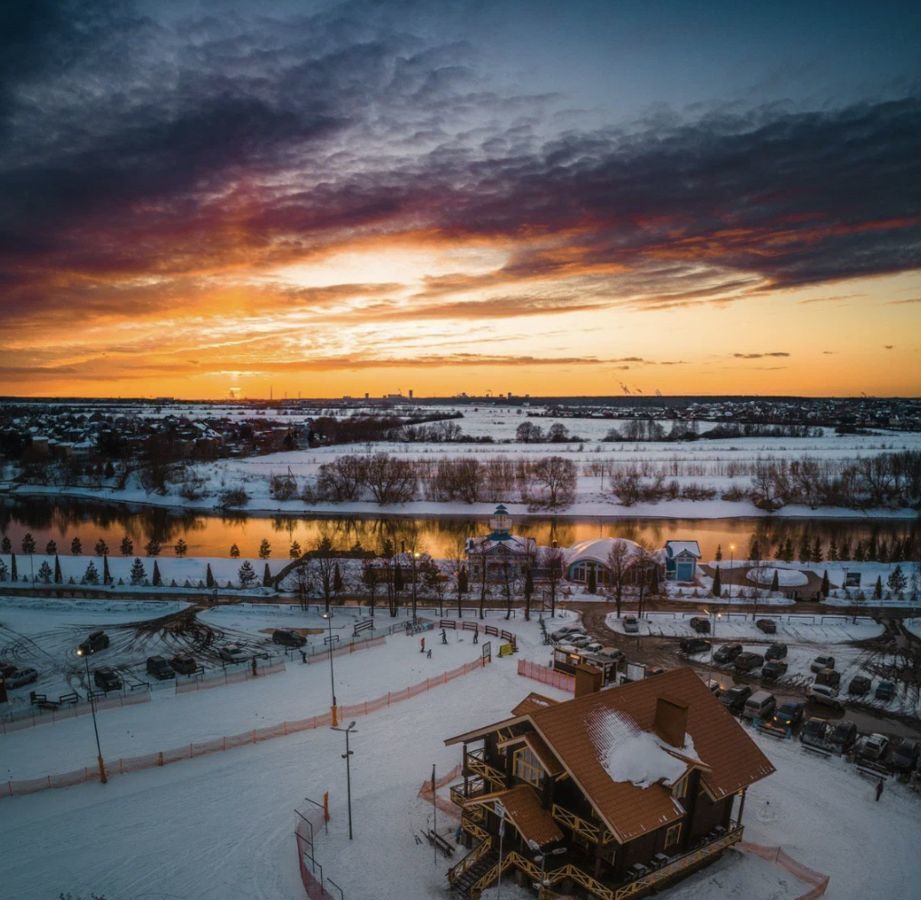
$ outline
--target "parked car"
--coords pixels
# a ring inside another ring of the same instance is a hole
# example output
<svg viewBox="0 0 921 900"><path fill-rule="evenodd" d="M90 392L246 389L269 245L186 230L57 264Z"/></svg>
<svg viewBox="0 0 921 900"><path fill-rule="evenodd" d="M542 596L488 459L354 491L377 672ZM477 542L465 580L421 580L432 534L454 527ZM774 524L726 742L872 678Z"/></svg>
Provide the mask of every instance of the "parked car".
<svg viewBox="0 0 921 900"><path fill-rule="evenodd" d="M303 647L307 642L307 638L287 629L277 629L273 631L272 638L274 643L289 647L298 648Z"/></svg>
<svg viewBox="0 0 921 900"><path fill-rule="evenodd" d="M741 714L746 702L752 694L752 688L746 685L735 685L724 692L719 698L720 702L732 713L736 715Z"/></svg>
<svg viewBox="0 0 921 900"><path fill-rule="evenodd" d="M722 664L727 664L733 662L743 651L743 646L739 643L727 643L719 646L714 653L713 658L715 663Z"/></svg>
<svg viewBox="0 0 921 900"><path fill-rule="evenodd" d="M550 638L554 641L559 641L565 638L569 633L578 630L573 626L562 626L551 633Z"/></svg>
<svg viewBox="0 0 921 900"><path fill-rule="evenodd" d="M814 684L807 687L806 692L807 697L811 702L829 707L835 709L841 709L841 704L838 698L838 691L834 688L824 685L818 684Z"/></svg>
<svg viewBox="0 0 921 900"><path fill-rule="evenodd" d="M237 644L231 643L225 645L218 650L219 657L224 661L234 663L246 661L249 655L246 650Z"/></svg>
<svg viewBox="0 0 921 900"><path fill-rule="evenodd" d="M175 671L164 657L160 656L152 656L147 659L146 666L147 673L159 680L165 680L175 678Z"/></svg>
<svg viewBox="0 0 921 900"><path fill-rule="evenodd" d="M875 693L875 699L887 702L895 698L896 694L896 688L894 682L890 681L881 681L877 687Z"/></svg>
<svg viewBox="0 0 921 900"><path fill-rule="evenodd" d="M612 647L602 647L602 649L598 651L598 654L616 662L624 657L624 653L619 649Z"/></svg>
<svg viewBox="0 0 921 900"><path fill-rule="evenodd" d="M776 698L768 691L760 690L753 693L745 703L742 712L742 717L750 719L759 719L763 720L768 719L773 715L776 707Z"/></svg>
<svg viewBox="0 0 921 900"><path fill-rule="evenodd" d="M623 619L623 629L626 634L639 634L639 624L637 618L633 616L625 616Z"/></svg>
<svg viewBox="0 0 921 900"><path fill-rule="evenodd" d="M902 774L909 773L915 766L919 758L921 747L918 742L906 738L892 746L888 762L890 768L895 772Z"/></svg>
<svg viewBox="0 0 921 900"><path fill-rule="evenodd" d="M106 666L99 668L94 671L94 682L97 687L106 692L120 690L123 686L122 680L118 673L111 667Z"/></svg>
<svg viewBox="0 0 921 900"><path fill-rule="evenodd" d="M690 628L694 631L700 634L709 634L711 630L711 624L709 619L704 617L692 617L689 622Z"/></svg>
<svg viewBox="0 0 921 900"><path fill-rule="evenodd" d="M198 664L194 657L189 654L180 653L173 656L170 660L170 665L176 673L189 675L194 673L198 668Z"/></svg>
<svg viewBox="0 0 921 900"><path fill-rule="evenodd" d="M841 673L835 669L825 668L818 671L815 678L815 684L831 687L837 690L840 686L841 677Z"/></svg>
<svg viewBox="0 0 921 900"><path fill-rule="evenodd" d="M834 669L835 667L835 659L831 656L822 655L814 658L810 666L810 671L816 673L825 668Z"/></svg>
<svg viewBox="0 0 921 900"><path fill-rule="evenodd" d="M806 720L800 731L799 739L801 743L818 748L825 749L827 745L826 739L829 731L829 723L824 719L812 717Z"/></svg>
<svg viewBox="0 0 921 900"><path fill-rule="evenodd" d="M693 655L705 652L709 650L711 645L709 641L701 638L684 638L679 641L680 651L686 655Z"/></svg>
<svg viewBox="0 0 921 900"><path fill-rule="evenodd" d="M761 670L761 680L765 682L772 683L776 682L782 675L786 674L788 667L786 662L781 660L768 660L763 666Z"/></svg>
<svg viewBox="0 0 921 900"><path fill-rule="evenodd" d="M734 667L737 672L750 672L762 666L764 662L764 657L760 654L749 652L743 652L736 657L734 661Z"/></svg>
<svg viewBox="0 0 921 900"><path fill-rule="evenodd" d="M598 653L603 649L603 645L597 641L593 640L586 644L583 649L591 653Z"/></svg>
<svg viewBox="0 0 921 900"><path fill-rule="evenodd" d="M111 644L108 636L103 629L97 629L89 634L87 638L79 644L78 648L80 655L90 655L105 649Z"/></svg>
<svg viewBox="0 0 921 900"><path fill-rule="evenodd" d="M839 754L845 754L852 748L858 737L859 732L855 723L845 719L843 719L829 725L827 740L829 747Z"/></svg>
<svg viewBox="0 0 921 900"><path fill-rule="evenodd" d="M567 636L567 642L573 646L580 648L585 648L588 644L592 643L592 639L587 634L580 634L572 635Z"/></svg>
<svg viewBox="0 0 921 900"><path fill-rule="evenodd" d="M34 683L38 678L39 673L35 668L28 667L23 669L19 669L5 679L7 688L13 689Z"/></svg>
<svg viewBox="0 0 921 900"><path fill-rule="evenodd" d="M876 733L861 737L857 742L855 748L857 757L862 760L873 762L881 762L889 745L889 740L886 736Z"/></svg>
<svg viewBox="0 0 921 900"><path fill-rule="evenodd" d="M17 666L6 661L0 661L0 677L5 679L14 674L17 670Z"/></svg>
<svg viewBox="0 0 921 900"><path fill-rule="evenodd" d="M805 703L797 701L787 701L772 715L771 724L775 727L784 729L797 727L802 722L805 708Z"/></svg>
<svg viewBox="0 0 921 900"><path fill-rule="evenodd" d="M761 618L756 621L756 627L765 634L776 634L777 630L777 623L774 619Z"/></svg>
<svg viewBox="0 0 921 900"><path fill-rule="evenodd" d="M788 650L786 644L781 642L773 642L765 649L765 658L769 660L775 660L784 659L787 655Z"/></svg>
<svg viewBox="0 0 921 900"><path fill-rule="evenodd" d="M865 676L858 675L853 677L848 685L847 692L852 695L861 696L868 694L872 686L871 679Z"/></svg>

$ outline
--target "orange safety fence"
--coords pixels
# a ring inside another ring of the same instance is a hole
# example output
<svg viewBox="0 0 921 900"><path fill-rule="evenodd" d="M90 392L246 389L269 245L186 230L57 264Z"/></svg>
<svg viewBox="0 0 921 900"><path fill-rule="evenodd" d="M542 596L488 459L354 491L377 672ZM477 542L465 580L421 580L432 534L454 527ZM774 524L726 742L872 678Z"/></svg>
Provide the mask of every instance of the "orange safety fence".
<svg viewBox="0 0 921 900"><path fill-rule="evenodd" d="M109 776L137 771L152 767L165 765L182 760L195 758L303 731L331 725L332 718L329 712L317 716L289 721L232 735L139 756L106 761L106 771ZM353 717L367 714L411 698L485 666L486 660L481 657L421 683L396 692L390 692L376 699L339 708L340 717ZM100 780L98 767L88 767L61 774L49 775L38 778L8 781L0 789L0 798L28 794L43 790Z"/></svg>
<svg viewBox="0 0 921 900"><path fill-rule="evenodd" d="M744 852L753 854L780 866L800 880L812 886L810 890L798 896L797 900L813 900L825 894L830 880L830 876L823 874L801 863L789 855L780 846L768 847L743 840L737 843L736 847Z"/></svg>
<svg viewBox="0 0 921 900"><path fill-rule="evenodd" d="M527 660L518 659L518 674L571 693L575 693L575 680L574 676L553 669Z"/></svg>
<svg viewBox="0 0 921 900"><path fill-rule="evenodd" d="M459 818L459 812L456 805L438 796L437 791L461 775L462 765L457 765L445 775L435 781L434 803L438 809L455 818ZM433 786L430 779L423 783L417 795L429 803L433 803Z"/></svg>

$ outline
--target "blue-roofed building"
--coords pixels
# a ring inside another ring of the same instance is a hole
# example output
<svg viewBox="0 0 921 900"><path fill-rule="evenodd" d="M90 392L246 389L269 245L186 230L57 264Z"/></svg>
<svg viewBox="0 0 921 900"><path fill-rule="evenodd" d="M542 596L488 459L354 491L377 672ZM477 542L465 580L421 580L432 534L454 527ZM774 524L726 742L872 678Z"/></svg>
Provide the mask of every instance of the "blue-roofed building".
<svg viewBox="0 0 921 900"><path fill-rule="evenodd" d="M483 579L485 567L485 580L492 583L523 578L528 568L533 567L536 550L536 543L533 538L517 536L511 533L512 520L505 506L499 504L490 520L490 533L484 537L467 539L466 548L470 578L475 583Z"/></svg>
<svg viewBox="0 0 921 900"><path fill-rule="evenodd" d="M695 580L697 564L701 557L700 547L697 541L688 541L668 540L665 545L664 551L665 565L665 576L667 580L683 582L691 582Z"/></svg>

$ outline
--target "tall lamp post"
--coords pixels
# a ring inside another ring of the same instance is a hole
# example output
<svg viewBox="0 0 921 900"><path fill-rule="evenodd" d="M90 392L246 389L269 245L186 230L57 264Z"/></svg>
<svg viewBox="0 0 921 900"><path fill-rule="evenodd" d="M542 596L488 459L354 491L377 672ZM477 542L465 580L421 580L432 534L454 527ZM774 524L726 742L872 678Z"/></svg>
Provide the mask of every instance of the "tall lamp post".
<svg viewBox="0 0 921 900"><path fill-rule="evenodd" d="M87 693L90 701L92 717L97 748L97 759L101 783L107 783L107 776L101 749L96 714L94 694L90 681L90 673L88 663L88 657L94 652L87 648L78 647L75 651L76 656L84 658L87 683Z"/></svg>
<svg viewBox="0 0 921 900"><path fill-rule="evenodd" d="M353 753L350 749L349 744L349 736L354 731L356 723L352 721L347 728L332 727L334 731L340 732L345 734L346 746L346 752L341 756L346 760L347 782L347 800L349 839L353 838L351 799L350 776L350 758Z"/></svg>
<svg viewBox="0 0 921 900"><path fill-rule="evenodd" d="M328 610L320 614L323 619L327 620L328 626L328 648L330 669L331 687L332 702L331 711L331 723L334 728L338 723L338 719L337 702L335 692L333 652L332 617L332 611Z"/></svg>
<svg viewBox="0 0 921 900"><path fill-rule="evenodd" d="M729 599L732 600L732 590L734 570L734 559L735 543L730 543L731 561L730 570L729 593Z"/></svg>

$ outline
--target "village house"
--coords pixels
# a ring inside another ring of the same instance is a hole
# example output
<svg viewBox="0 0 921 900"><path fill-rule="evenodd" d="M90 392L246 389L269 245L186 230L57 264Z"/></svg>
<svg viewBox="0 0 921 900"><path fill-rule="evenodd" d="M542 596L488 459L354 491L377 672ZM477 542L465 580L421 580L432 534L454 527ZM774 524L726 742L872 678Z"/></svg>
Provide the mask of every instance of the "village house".
<svg viewBox="0 0 921 900"><path fill-rule="evenodd" d="M590 580L590 572L594 570L595 582L599 587L608 585L611 581L611 555L616 548L623 551L623 582L628 585L636 583L637 577L642 574L649 578L649 571L641 573L633 566L639 559L644 559L652 566L661 567L657 557L651 554L644 554L643 548L631 539L604 537L580 541L564 551L565 575L567 580L576 584L588 584Z"/></svg>
<svg viewBox="0 0 921 900"><path fill-rule="evenodd" d="M523 579L529 567L534 565L537 544L533 538L517 536L511 533L511 517L504 505L499 504L490 520L490 533L483 537L466 539L466 552L470 582L475 584L483 580L485 566L485 580L490 583L503 583Z"/></svg>
<svg viewBox="0 0 921 900"><path fill-rule="evenodd" d="M447 739L446 745L463 745L463 782L451 788L452 801L461 808L461 827L470 852L447 873L456 893L475 898L503 872L514 872L523 884L541 884L566 893L581 889L585 896L613 900L649 892L710 862L742 837L742 821L747 787L774 772L772 764L691 668L680 668L644 680L605 690L593 690L561 703L533 693L514 709L510 718Z"/></svg>
<svg viewBox="0 0 921 900"><path fill-rule="evenodd" d="M691 582L695 580L697 564L701 557L700 547L697 541L687 540L680 541L670 540L666 542L664 550L665 576L667 580L683 582Z"/></svg>

